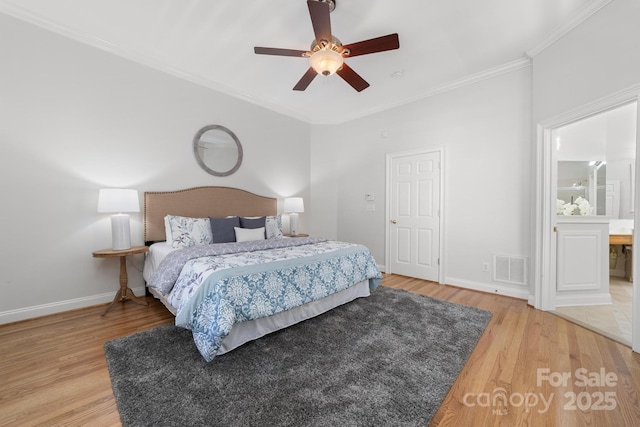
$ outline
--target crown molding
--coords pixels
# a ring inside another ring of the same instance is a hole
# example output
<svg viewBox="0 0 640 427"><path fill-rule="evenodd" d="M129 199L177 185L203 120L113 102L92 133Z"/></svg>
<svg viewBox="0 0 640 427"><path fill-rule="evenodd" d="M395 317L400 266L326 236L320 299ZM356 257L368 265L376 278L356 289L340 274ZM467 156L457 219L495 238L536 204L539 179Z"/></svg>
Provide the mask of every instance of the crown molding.
<svg viewBox="0 0 640 427"><path fill-rule="evenodd" d="M341 117L339 121L313 122L313 124L336 124L343 123L404 105L451 91L486 80L511 72L524 68L530 67L532 63L531 59L527 57L523 57L518 59L484 71L432 88L425 92L401 100L396 102L383 105L379 107L367 110L361 110L358 114Z"/></svg>
<svg viewBox="0 0 640 427"><path fill-rule="evenodd" d="M603 8L609 4L612 0L594 0L589 4L576 16L568 23L556 30L535 47L525 52L525 53L529 58L533 58L539 54L589 18Z"/></svg>
<svg viewBox="0 0 640 427"><path fill-rule="evenodd" d="M305 122L310 123L310 118L293 109L284 108L280 105L264 99L260 99L226 85L216 82L174 66L167 64L152 57L129 49L123 46L112 43L85 33L79 32L60 25L29 12L17 6L0 2L0 12L78 42L157 70L204 87L270 110Z"/></svg>
<svg viewBox="0 0 640 427"><path fill-rule="evenodd" d="M549 46L613 0L595 0L582 10L582 12L567 25L555 32L535 48L528 51L523 57L501 65L430 89L425 92L391 103L382 105L374 108L361 110L354 114L342 116L338 118L316 116L312 117L305 115L294 109L286 108L279 104L264 98L258 98L223 84L203 77L166 63L147 55L87 34L70 29L50 21L28 11L14 4L8 4L0 1L0 12L84 44L174 76L198 85L247 102L280 114L311 124L339 124L381 112L450 91L520 69L531 66L533 57Z"/></svg>

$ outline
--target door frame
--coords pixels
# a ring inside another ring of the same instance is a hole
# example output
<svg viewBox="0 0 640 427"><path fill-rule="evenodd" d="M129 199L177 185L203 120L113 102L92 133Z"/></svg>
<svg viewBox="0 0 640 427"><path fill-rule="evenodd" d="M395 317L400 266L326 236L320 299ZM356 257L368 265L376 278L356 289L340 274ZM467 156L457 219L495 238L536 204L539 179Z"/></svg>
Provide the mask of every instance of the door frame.
<svg viewBox="0 0 640 427"><path fill-rule="evenodd" d="M390 247L391 243L390 234L391 208L391 169L392 161L397 158L402 157L434 153L438 153L439 157L439 209L438 222L439 226L438 265L438 284L444 284L444 273L445 269L444 250L445 245L444 240L444 223L445 201L444 193L445 185L445 176L444 172L445 158L445 146L430 146L428 147L390 153L386 153L386 173L385 216L385 272L390 273L394 273L389 271L390 263Z"/></svg>
<svg viewBox="0 0 640 427"><path fill-rule="evenodd" d="M636 121L636 171L640 165L640 85L636 85L541 122L537 124L534 151L535 166L533 180L534 205L535 207L532 231L532 242L533 272L531 294L528 302L539 310L550 311L555 309L556 280L555 275L555 238L553 228L556 212L554 190L556 184L552 181L554 164L553 145L551 134L554 129L582 119L635 101L639 103ZM637 278L634 273L633 284L632 319L632 349L640 353L640 291ZM640 224L640 178L636 172L634 197L634 224ZM640 247L640 233L634 233L633 247ZM634 271L638 265L638 253L634 250L632 259Z"/></svg>

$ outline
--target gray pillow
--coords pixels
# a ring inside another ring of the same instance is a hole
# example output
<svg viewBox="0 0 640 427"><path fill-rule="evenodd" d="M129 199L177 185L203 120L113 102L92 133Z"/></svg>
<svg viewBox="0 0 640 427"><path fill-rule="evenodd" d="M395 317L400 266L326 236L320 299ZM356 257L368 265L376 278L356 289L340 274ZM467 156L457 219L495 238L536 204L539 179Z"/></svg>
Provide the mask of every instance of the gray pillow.
<svg viewBox="0 0 640 427"><path fill-rule="evenodd" d="M217 218L209 217L211 225L212 235L212 243L221 243L236 242L235 230L234 227L240 227L240 218L236 216L235 217Z"/></svg>
<svg viewBox="0 0 640 427"><path fill-rule="evenodd" d="M244 217L240 217L240 227L243 228L254 229L258 228L265 227L265 231L266 229L266 216L262 216L264 217L250 218ZM265 232L265 239L266 237L266 231Z"/></svg>

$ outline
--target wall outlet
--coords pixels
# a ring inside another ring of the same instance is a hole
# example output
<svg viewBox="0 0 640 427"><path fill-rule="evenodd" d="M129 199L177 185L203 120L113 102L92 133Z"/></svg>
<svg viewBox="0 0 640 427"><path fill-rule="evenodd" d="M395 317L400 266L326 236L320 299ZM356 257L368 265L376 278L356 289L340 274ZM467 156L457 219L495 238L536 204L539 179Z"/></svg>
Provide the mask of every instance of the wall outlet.
<svg viewBox="0 0 640 427"><path fill-rule="evenodd" d="M488 272L489 270L489 264L488 262L484 262L482 266L482 271L484 272Z"/></svg>

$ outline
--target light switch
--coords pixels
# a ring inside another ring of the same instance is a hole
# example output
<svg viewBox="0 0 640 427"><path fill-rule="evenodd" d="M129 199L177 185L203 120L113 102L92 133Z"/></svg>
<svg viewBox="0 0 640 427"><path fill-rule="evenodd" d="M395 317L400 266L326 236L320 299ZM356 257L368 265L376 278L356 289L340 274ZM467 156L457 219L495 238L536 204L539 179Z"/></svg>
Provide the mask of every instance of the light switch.
<svg viewBox="0 0 640 427"><path fill-rule="evenodd" d="M366 206L366 210L370 212L374 212L376 210L375 208L375 204L371 203L368 203Z"/></svg>

